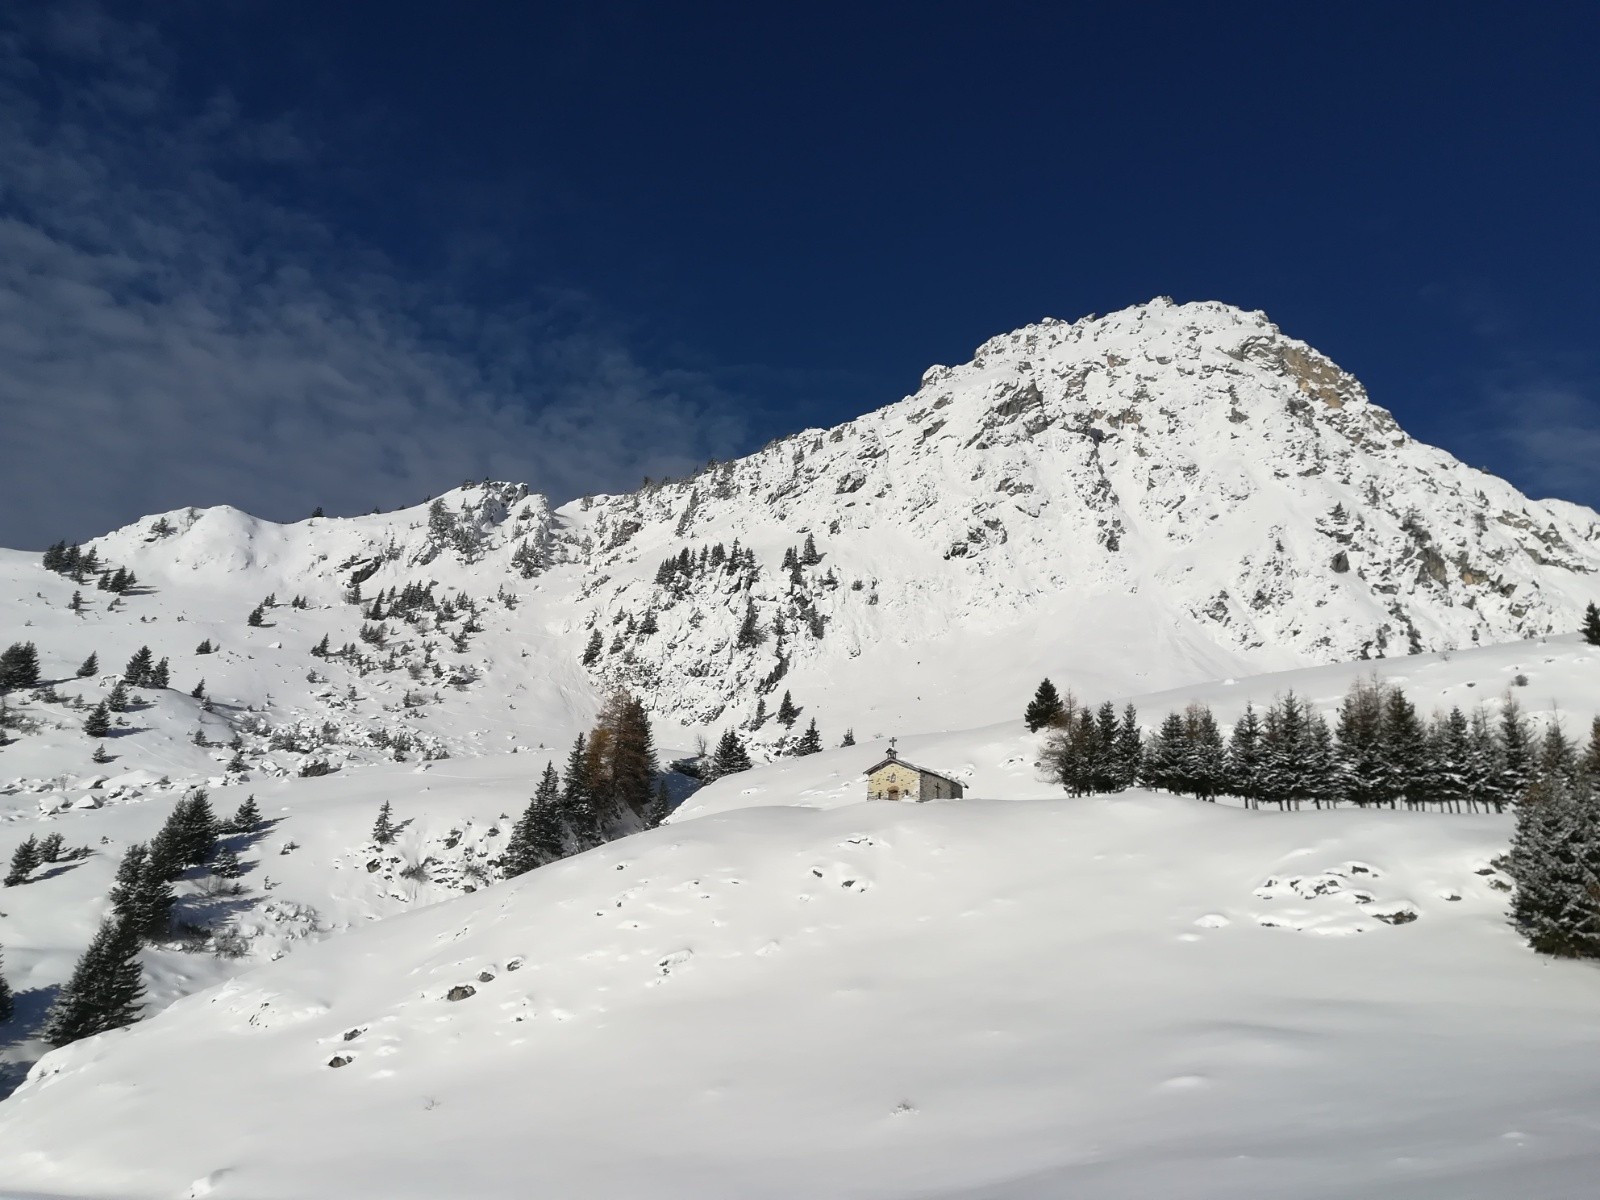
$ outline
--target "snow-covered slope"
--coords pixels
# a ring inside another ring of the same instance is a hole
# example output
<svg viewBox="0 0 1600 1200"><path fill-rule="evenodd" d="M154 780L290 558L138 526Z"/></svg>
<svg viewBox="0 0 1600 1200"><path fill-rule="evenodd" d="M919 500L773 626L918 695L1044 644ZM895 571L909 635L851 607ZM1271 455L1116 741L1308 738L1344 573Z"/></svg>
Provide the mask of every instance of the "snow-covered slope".
<svg viewBox="0 0 1600 1200"><path fill-rule="evenodd" d="M754 809L667 826L466 897L308 947L128 1030L77 1044L47 1059L0 1113L7 1188L23 1193L122 1197L641 1197L1206 1197L1567 1198L1587 1194L1596 1166L1594 1055L1600 1048L1592 968L1535 961L1505 925L1491 860L1504 842L1504 819L1359 813L1255 813L1138 793L1111 799Z"/></svg>

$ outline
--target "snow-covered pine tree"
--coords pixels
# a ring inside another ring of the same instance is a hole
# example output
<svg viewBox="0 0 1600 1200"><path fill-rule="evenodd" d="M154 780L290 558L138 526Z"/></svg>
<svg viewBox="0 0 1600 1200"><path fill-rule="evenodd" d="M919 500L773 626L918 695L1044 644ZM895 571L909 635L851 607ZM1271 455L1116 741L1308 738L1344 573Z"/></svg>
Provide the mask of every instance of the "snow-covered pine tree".
<svg viewBox="0 0 1600 1200"><path fill-rule="evenodd" d="M164 657L158 661L149 674L146 686L157 689L164 689L170 687L170 667L169 660Z"/></svg>
<svg viewBox="0 0 1600 1200"><path fill-rule="evenodd" d="M215 852L219 829L207 789L201 788L193 792L182 807L183 813L180 827L185 864L190 865L203 865L209 861Z"/></svg>
<svg viewBox="0 0 1600 1200"><path fill-rule="evenodd" d="M852 728L846 730L841 743L841 747L850 747L855 746L856 742Z"/></svg>
<svg viewBox="0 0 1600 1200"><path fill-rule="evenodd" d="M1252 704L1247 702L1245 709L1230 732L1227 760L1227 792L1242 799L1248 807L1256 807L1262 795L1262 756L1261 743L1262 731L1260 718Z"/></svg>
<svg viewBox="0 0 1600 1200"><path fill-rule="evenodd" d="M783 696L776 714L776 720L787 728L791 730L802 710L793 703L791 693L786 689Z"/></svg>
<svg viewBox="0 0 1600 1200"><path fill-rule="evenodd" d="M123 682L129 687L143 687L153 666L153 656L148 646L141 646L130 659L123 673Z"/></svg>
<svg viewBox="0 0 1600 1200"><path fill-rule="evenodd" d="M111 691L104 702L112 712L122 713L128 711L131 701L126 684L120 679L114 683Z"/></svg>
<svg viewBox="0 0 1600 1200"><path fill-rule="evenodd" d="M1534 779L1534 756L1533 735L1516 699L1508 692L1502 712L1499 731L1499 777L1496 785L1499 799L1505 806L1519 803Z"/></svg>
<svg viewBox="0 0 1600 1200"><path fill-rule="evenodd" d="M597 627L592 632L581 658L582 665L589 667L594 665L598 660L603 649L604 643L601 630Z"/></svg>
<svg viewBox="0 0 1600 1200"><path fill-rule="evenodd" d="M1487 712L1480 706L1473 711L1469 718L1469 736L1467 753L1464 761L1463 782L1469 809L1481 804L1486 808L1493 807L1496 812L1503 811L1505 801L1498 788L1502 772L1499 740L1494 726Z"/></svg>
<svg viewBox="0 0 1600 1200"><path fill-rule="evenodd" d="M1555 779L1564 783L1573 781L1578 769L1578 754L1577 749L1563 731L1558 721L1552 721L1545 729L1539 740L1536 762L1536 771L1539 776L1546 779Z"/></svg>
<svg viewBox="0 0 1600 1200"><path fill-rule="evenodd" d="M1141 782L1147 787L1177 792L1187 791L1187 783L1183 771L1187 750L1187 729L1183 714L1176 712L1170 712L1152 737L1147 741Z"/></svg>
<svg viewBox="0 0 1600 1200"><path fill-rule="evenodd" d="M1136 708L1130 702L1125 707L1115 735L1114 758L1115 767L1114 790L1121 791L1137 784L1142 767L1143 751L1143 741Z"/></svg>
<svg viewBox="0 0 1600 1200"><path fill-rule="evenodd" d="M669 815L672 807L670 793L665 779L658 782L650 807L642 817L647 828L656 828Z"/></svg>
<svg viewBox="0 0 1600 1200"><path fill-rule="evenodd" d="M1375 679L1355 680L1341 704L1336 725L1337 753L1340 797L1362 807L1375 804L1387 798L1386 786L1388 779L1383 752L1383 691Z"/></svg>
<svg viewBox="0 0 1600 1200"><path fill-rule="evenodd" d="M805 732L795 744L790 753L794 756L807 756L818 753L822 750L821 738L814 717Z"/></svg>
<svg viewBox="0 0 1600 1200"><path fill-rule="evenodd" d="M823 559L816 546L813 534L808 532L805 538L803 548L799 556L799 563L804 566L813 566L819 564Z"/></svg>
<svg viewBox="0 0 1600 1200"><path fill-rule="evenodd" d="M395 840L396 830L392 820L392 807L390 801L386 800L381 805L372 833L372 841L380 846L390 844Z"/></svg>
<svg viewBox="0 0 1600 1200"><path fill-rule="evenodd" d="M763 637L758 621L755 607L752 600L747 600L746 609L736 640L737 647L741 649L748 649L753 648L761 644Z"/></svg>
<svg viewBox="0 0 1600 1200"><path fill-rule="evenodd" d="M198 655L205 655L215 652L215 647L208 637L197 645L195 652Z"/></svg>
<svg viewBox="0 0 1600 1200"><path fill-rule="evenodd" d="M36 646L32 641L13 643L0 654L0 693L34 687L39 683L39 666Z"/></svg>
<svg viewBox="0 0 1600 1200"><path fill-rule="evenodd" d="M64 850L64 836L58 832L52 832L40 840L38 846L38 859L40 864L49 864L56 863L60 858Z"/></svg>
<svg viewBox="0 0 1600 1200"><path fill-rule="evenodd" d="M1226 747L1210 707L1192 703L1184 714L1185 744L1181 770L1186 784L1185 788L1199 799L1213 802L1226 784Z"/></svg>
<svg viewBox="0 0 1600 1200"><path fill-rule="evenodd" d="M250 627L262 627L264 623L264 607L259 604L251 610L247 617L247 625Z"/></svg>
<svg viewBox="0 0 1600 1200"><path fill-rule="evenodd" d="M206 691L205 680L202 678L190 692L191 698L200 699L204 699L206 695Z"/></svg>
<svg viewBox="0 0 1600 1200"><path fill-rule="evenodd" d="M250 794L238 807L229 823L229 831L248 834L255 832L263 822L254 795Z"/></svg>
<svg viewBox="0 0 1600 1200"><path fill-rule="evenodd" d="M714 778L720 778L727 775L749 770L752 764L747 751L734 730L730 728L723 735L719 742L715 755L713 767Z"/></svg>
<svg viewBox="0 0 1600 1200"><path fill-rule="evenodd" d="M39 864L38 839L31 834L13 853L8 873L0 886L9 887L19 886L28 882L28 876Z"/></svg>
<svg viewBox="0 0 1600 1200"><path fill-rule="evenodd" d="M1585 643L1591 645L1600 645L1600 608L1592 601L1586 605L1581 632Z"/></svg>
<svg viewBox="0 0 1600 1200"><path fill-rule="evenodd" d="M107 703L102 700L93 708L85 719L83 725L84 732L92 738L103 738L109 736L111 725Z"/></svg>
<svg viewBox="0 0 1600 1200"><path fill-rule="evenodd" d="M97 742L91 754L91 761L99 766L113 761L112 757L107 751L103 744Z"/></svg>
<svg viewBox="0 0 1600 1200"><path fill-rule="evenodd" d="M228 880L236 880L242 876L243 868L235 851L230 847L225 846L216 855L211 864L211 874L219 879Z"/></svg>
<svg viewBox="0 0 1600 1200"><path fill-rule="evenodd" d="M1600 958L1600 800L1594 780L1585 775L1566 777L1559 773L1537 776L1517 806L1517 822L1507 867L1516 884L1511 909L1511 921L1537 952L1563 957Z"/></svg>
<svg viewBox="0 0 1600 1200"><path fill-rule="evenodd" d="M1384 694L1379 756L1381 787L1378 799L1389 802L1391 809L1402 796L1414 808L1413 797L1425 792L1427 771L1426 732L1414 706L1399 686L1389 685Z"/></svg>
<svg viewBox="0 0 1600 1200"><path fill-rule="evenodd" d="M561 858L564 853L564 831L560 812L561 790L560 780L552 761L548 762L534 794L510 835L500 864L503 878L511 878Z"/></svg>
<svg viewBox="0 0 1600 1200"><path fill-rule="evenodd" d="M97 654L92 652L84 661L76 671L76 678L88 678L98 673L99 668Z"/></svg>
<svg viewBox="0 0 1600 1200"><path fill-rule="evenodd" d="M604 841L591 771L593 759L586 736L580 733L575 740L564 768L560 806L562 820L575 853L592 848Z"/></svg>
<svg viewBox="0 0 1600 1200"><path fill-rule="evenodd" d="M92 1035L132 1024L139 1016L144 992L138 955L142 939L130 923L112 916L103 922L49 1011L42 1037L51 1044L61 1046Z"/></svg>
<svg viewBox="0 0 1600 1200"><path fill-rule="evenodd" d="M1039 685L1032 699L1025 709L1024 721L1029 732L1036 732L1041 729L1055 724L1065 711L1060 696L1050 679L1045 678Z"/></svg>

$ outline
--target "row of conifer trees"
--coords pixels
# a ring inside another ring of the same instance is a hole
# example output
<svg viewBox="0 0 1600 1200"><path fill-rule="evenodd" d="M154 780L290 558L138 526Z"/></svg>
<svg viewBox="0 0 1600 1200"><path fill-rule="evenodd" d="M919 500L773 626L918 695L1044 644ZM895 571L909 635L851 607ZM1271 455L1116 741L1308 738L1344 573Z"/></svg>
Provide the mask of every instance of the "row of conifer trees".
<svg viewBox="0 0 1600 1200"><path fill-rule="evenodd" d="M1109 702L1094 709L1058 695L1046 679L1026 713L1031 728L1048 730L1043 759L1052 776L1073 794L1113 793L1138 784L1208 799L1232 795L1251 807L1272 803L1283 808L1345 804L1453 811L1504 810L1526 793L1541 762L1560 762L1577 752L1557 724L1538 736L1510 695L1496 718L1480 707L1467 714L1457 707L1424 721L1402 688L1369 680L1354 682L1331 725L1306 701L1290 693L1260 712L1250 704L1226 736L1208 706L1197 704L1167 715L1155 732L1145 736L1131 704L1119 715Z"/></svg>

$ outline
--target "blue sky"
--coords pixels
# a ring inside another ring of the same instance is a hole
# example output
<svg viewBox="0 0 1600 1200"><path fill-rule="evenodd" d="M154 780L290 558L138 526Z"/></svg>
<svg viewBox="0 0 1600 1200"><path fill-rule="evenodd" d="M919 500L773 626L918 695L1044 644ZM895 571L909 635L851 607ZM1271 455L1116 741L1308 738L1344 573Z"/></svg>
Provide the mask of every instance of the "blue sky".
<svg viewBox="0 0 1600 1200"><path fill-rule="evenodd" d="M468 478L513 477L558 497L621 488L895 401L931 362L961 362L986 337L1046 315L1071 319L1164 295L1258 308L1356 373L1409 430L1536 493L1600 504L1600 290L1600 90L1593 81L1600 8L1592 5L916 5L254 3L48 4L10 9L0 53L0 372L0 545L40 546L179 505L229 503L278 519L409 503Z"/></svg>

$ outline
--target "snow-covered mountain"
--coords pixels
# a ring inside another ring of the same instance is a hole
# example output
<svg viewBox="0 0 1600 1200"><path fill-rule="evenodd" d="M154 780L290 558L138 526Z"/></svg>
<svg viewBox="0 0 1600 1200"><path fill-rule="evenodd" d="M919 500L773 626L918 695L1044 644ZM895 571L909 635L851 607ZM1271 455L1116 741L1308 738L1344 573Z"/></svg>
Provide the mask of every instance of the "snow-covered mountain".
<svg viewBox="0 0 1600 1200"><path fill-rule="evenodd" d="M592 686L630 685L658 715L693 727L746 721L789 688L830 733L961 727L1014 704L1019 687L1048 669L1092 694L1150 690L1225 675L1493 643L1573 629L1600 567L1600 516L1564 501L1533 502L1510 486L1408 437L1347 373L1255 312L1161 300L1102 318L1042 323L987 341L965 366L930 368L914 396L830 430L810 430L682 480L552 508L520 485L468 484L431 507L278 526L226 508L159 514L94 543L188 613L213 619L225 644L281 642L298 653L329 631L337 644L354 638L361 613L343 599L354 582L367 595L426 581L485 602L484 636L448 663L483 675L482 695L539 694L535 712L587 716ZM306 595L321 611L278 613L272 636L239 633L243 612L265 593ZM749 559L702 565L702 552L738 543ZM810 537L818 560L786 570L783 557ZM585 670L574 665L598 631L597 657Z"/></svg>
<svg viewBox="0 0 1600 1200"><path fill-rule="evenodd" d="M42 1052L41 1014L99 922L119 855L153 834L188 787L207 783L222 814L254 794L270 826L232 841L246 868L239 896L182 883L177 912L194 936L142 951L152 1021L50 1054L0 1112L0 1189L102 1196L524 1194L531 1128L540 1187L551 1195L872 1196L1565 1196L1592 1171L1592 1085L1558 1075L1600 1043L1586 967L1536 964L1502 922L1506 817L1246 813L1148 794L1069 802L1041 774L1020 710L1043 674L1089 701L1132 699L1149 720L1200 699L1224 722L1290 688L1325 713L1367 672L1404 685L1422 711L1516 695L1541 722L1600 712L1600 652L1570 634L1600 587L1600 515L1561 501L1537 502L1405 434L1348 374L1256 313L1160 301L1102 318L1042 323L986 342L965 366L930 368L915 395L831 430L809 430L683 479L555 507L522 484L475 482L399 512L274 524L226 507L155 514L94 541L99 560L138 577L122 596L43 568L38 555L0 550L0 644L35 642L44 686L10 694L0 748L0 862L31 833L57 832L88 851L0 894L0 941L20 1016L0 1037L0 1096ZM616 684L633 689L654 713L664 761L735 725L762 761L795 734L767 717L787 690L833 746L851 728L860 745L770 763L698 791L663 828L500 884L489 865L547 760L559 760ZM860 805L860 774L897 734L907 755L963 780L979 803L925 809ZM82 721L142 646L168 662L171 687L137 689L96 761ZM370 842L372 817L389 800L403 829L393 847Z"/></svg>

